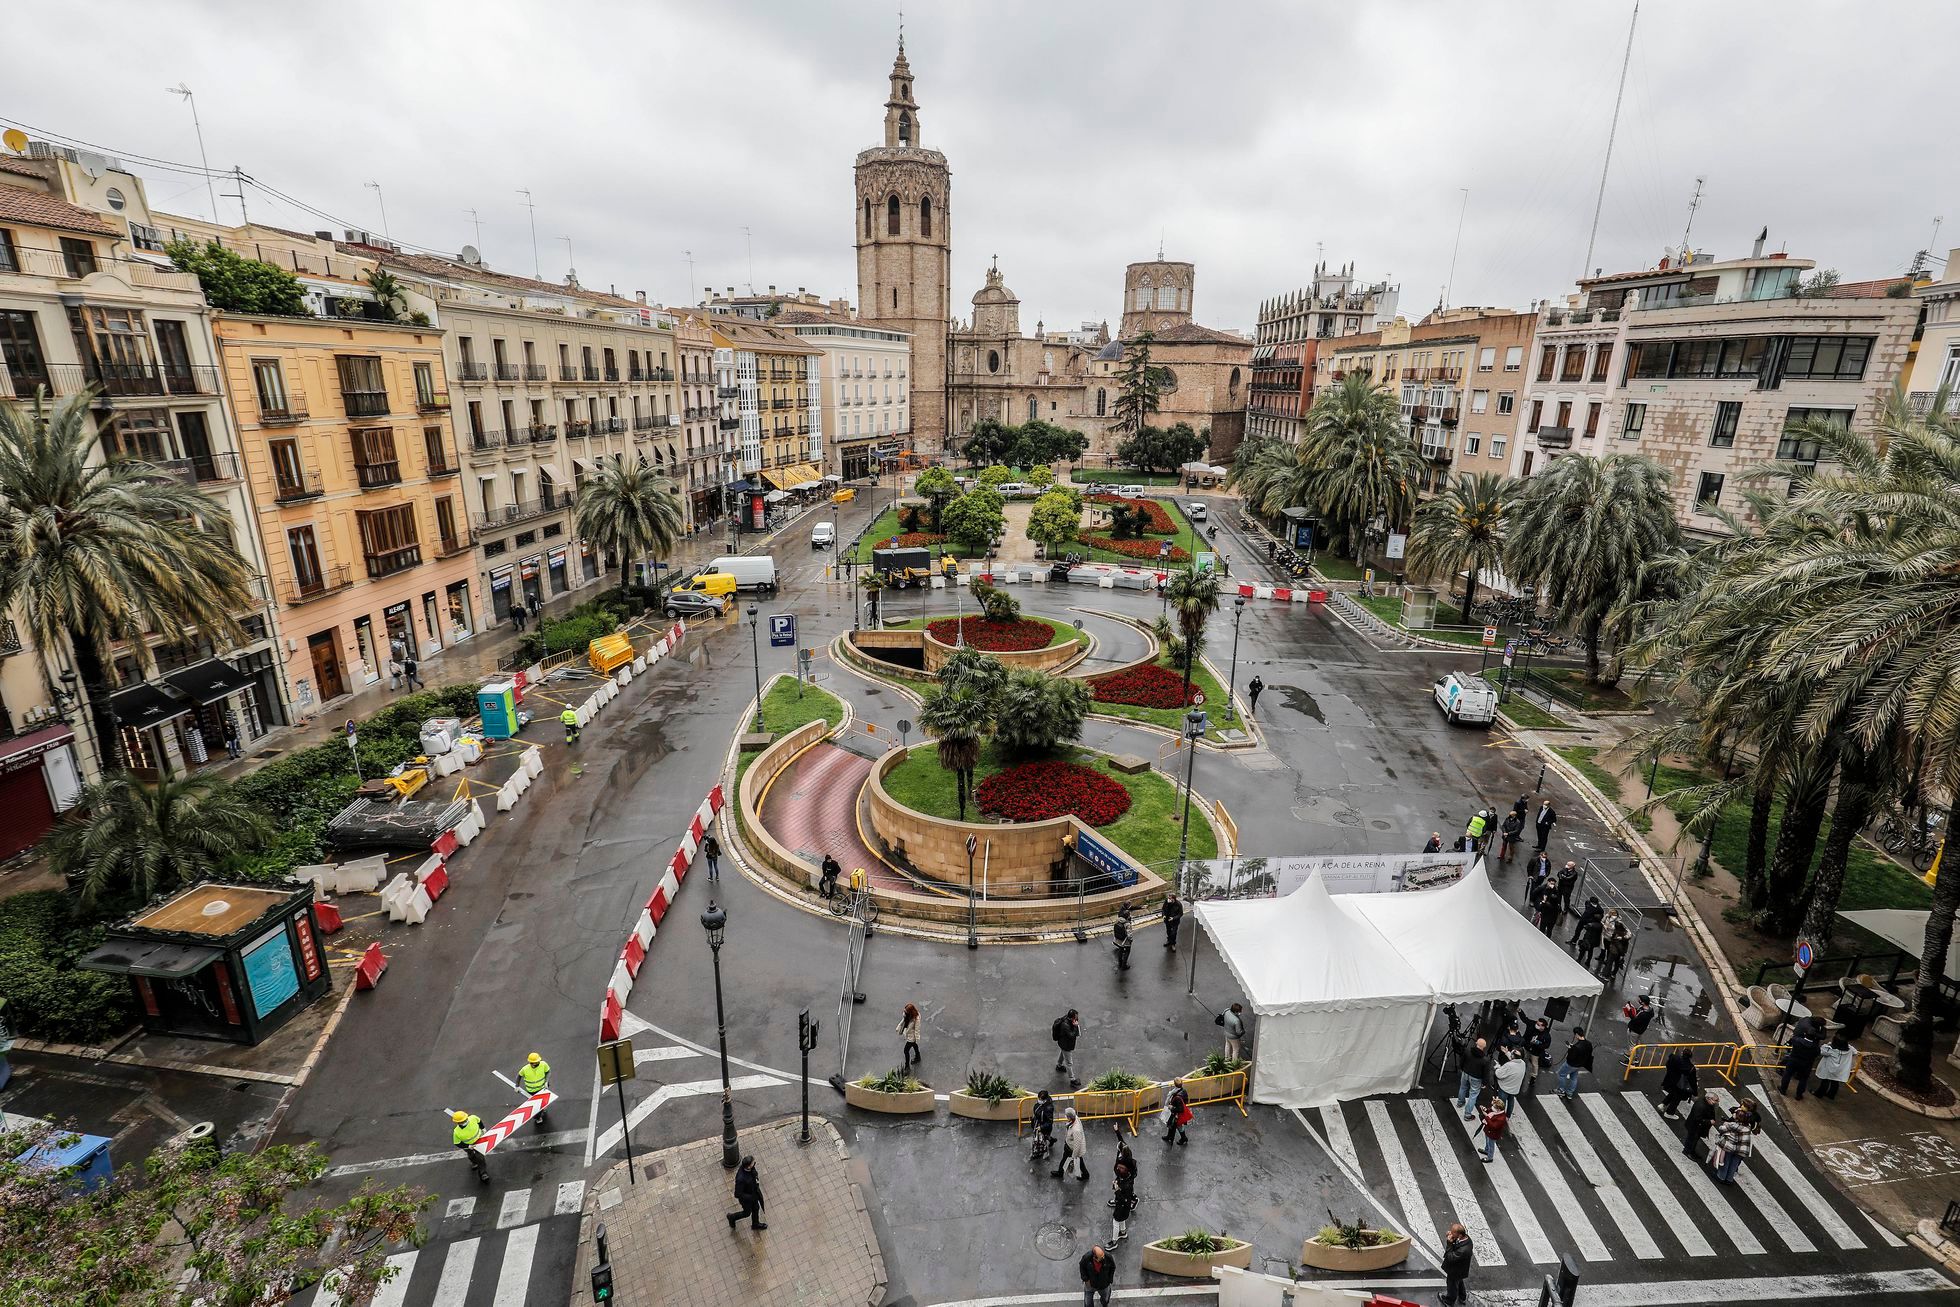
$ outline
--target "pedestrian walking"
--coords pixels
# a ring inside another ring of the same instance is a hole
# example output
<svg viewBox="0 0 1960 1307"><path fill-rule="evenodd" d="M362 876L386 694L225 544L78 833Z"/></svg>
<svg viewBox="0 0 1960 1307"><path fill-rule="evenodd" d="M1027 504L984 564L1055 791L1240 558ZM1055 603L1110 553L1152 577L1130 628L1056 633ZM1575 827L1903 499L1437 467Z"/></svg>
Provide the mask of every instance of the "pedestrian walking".
<svg viewBox="0 0 1960 1307"><path fill-rule="evenodd" d="M1164 1110L1167 1127L1162 1141L1168 1145L1174 1141L1181 1146L1189 1143L1186 1128L1193 1116L1188 1094L1181 1078L1173 1080L1173 1089L1167 1099Z"/></svg>
<svg viewBox="0 0 1960 1307"><path fill-rule="evenodd" d="M1793 1034L1783 1061L1783 1073L1780 1080L1779 1092L1788 1095L1794 1079L1796 1100L1802 1101L1810 1075L1820 1059L1822 1046L1815 1036L1806 1031L1799 1035Z"/></svg>
<svg viewBox="0 0 1960 1307"><path fill-rule="evenodd" d="M1442 851L1442 841L1439 832L1433 832L1422 850L1423 854L1434 854Z"/></svg>
<svg viewBox="0 0 1960 1307"><path fill-rule="evenodd" d="M1494 1076L1495 1086L1507 1112L1514 1107L1516 1098L1521 1091L1528 1072L1527 1055L1519 1053L1501 1054Z"/></svg>
<svg viewBox="0 0 1960 1307"><path fill-rule="evenodd" d="M1489 1058L1485 1040L1466 1035L1458 1046L1459 1091L1455 1103L1464 1120L1472 1120L1474 1105L1482 1093L1484 1083L1489 1073Z"/></svg>
<svg viewBox="0 0 1960 1307"><path fill-rule="evenodd" d="M1579 877L1579 872L1575 861L1569 860L1556 873L1554 883L1559 893L1561 914L1570 913L1572 896L1575 891Z"/></svg>
<svg viewBox="0 0 1960 1307"><path fill-rule="evenodd" d="M709 881L719 881L719 865L722 849L715 834L707 833L702 841L701 850L705 857Z"/></svg>
<svg viewBox="0 0 1960 1307"><path fill-rule="evenodd" d="M1718 1184L1733 1184L1744 1160L1753 1154L1754 1132L1746 1115L1739 1110L1717 1127L1717 1146L1710 1159Z"/></svg>
<svg viewBox="0 0 1960 1307"><path fill-rule="evenodd" d="M1453 1223L1447 1231L1441 1264L1441 1268L1446 1278L1445 1290L1439 1301L1447 1307L1462 1307L1467 1301L1467 1280L1473 1261L1472 1242L1462 1223Z"/></svg>
<svg viewBox="0 0 1960 1307"><path fill-rule="evenodd" d="M826 853L820 865L819 894L827 900L835 897L837 890L837 881L842 872L841 865L832 854Z"/></svg>
<svg viewBox="0 0 1960 1307"><path fill-rule="evenodd" d="M1529 820L1530 811L1529 804L1529 796L1520 794L1510 810L1521 818Z"/></svg>
<svg viewBox="0 0 1960 1307"><path fill-rule="evenodd" d="M1162 917L1165 933L1165 949L1176 951L1179 929L1184 912L1184 906L1174 888L1168 895L1162 908Z"/></svg>
<svg viewBox="0 0 1960 1307"><path fill-rule="evenodd" d="M733 1195L738 1204L737 1212L725 1214L731 1232L744 1217L750 1220L752 1230L760 1232L769 1228L761 1218L765 1207L764 1197L753 1156L744 1155L734 1177Z"/></svg>
<svg viewBox="0 0 1960 1307"><path fill-rule="evenodd" d="M1539 1017L1527 1035L1525 1046L1526 1054L1530 1061L1527 1083L1531 1091L1535 1094L1536 1080L1549 1063L1553 1036L1548 1018Z"/></svg>
<svg viewBox="0 0 1960 1307"><path fill-rule="evenodd" d="M1263 680L1256 673L1247 684L1248 710L1248 715L1256 715L1257 702L1265 687Z"/></svg>
<svg viewBox="0 0 1960 1307"><path fill-rule="evenodd" d="M1225 1030L1225 1057L1235 1064L1243 1059L1243 1045L1245 1026L1242 1003L1234 1002L1225 1013L1219 1015L1218 1022Z"/></svg>
<svg viewBox="0 0 1960 1307"><path fill-rule="evenodd" d="M1112 1197L1109 1204L1112 1209L1112 1226L1111 1247L1120 1244L1127 1236L1127 1223L1136 1206L1136 1196L1133 1186L1124 1184L1120 1179L1112 1184Z"/></svg>
<svg viewBox="0 0 1960 1307"><path fill-rule="evenodd" d="M1498 857L1500 861L1508 862L1517 845L1525 825L1525 818L1515 810L1505 815L1500 825Z"/></svg>
<svg viewBox="0 0 1960 1307"><path fill-rule="evenodd" d="M1557 925L1561 918L1563 909L1559 891L1555 882L1547 885L1541 892L1535 907L1534 922L1542 934L1549 938L1553 936Z"/></svg>
<svg viewBox="0 0 1960 1307"><path fill-rule="evenodd" d="M1527 864L1525 871L1523 901L1527 908L1535 912L1536 902L1540 894L1548 883L1551 873L1548 859L1542 854L1535 854Z"/></svg>
<svg viewBox="0 0 1960 1307"><path fill-rule="evenodd" d="M1580 1074L1593 1069L1594 1057L1594 1046L1586 1036L1585 1027L1575 1026L1557 1074L1558 1089L1561 1097L1568 1100L1576 1096Z"/></svg>
<svg viewBox="0 0 1960 1307"><path fill-rule="evenodd" d="M458 1109L452 1112L452 1145L464 1151L479 1182L489 1183L490 1175L484 1154L473 1146L482 1134L482 1123L478 1115Z"/></svg>
<svg viewBox="0 0 1960 1307"><path fill-rule="evenodd" d="M1086 1155L1086 1137L1083 1125L1075 1108L1065 1108L1065 1121L1063 1135L1064 1153L1051 1176L1061 1178L1069 1168L1072 1161L1079 1170L1079 1179L1085 1182L1089 1177Z"/></svg>
<svg viewBox="0 0 1960 1307"><path fill-rule="evenodd" d="M1672 1119L1680 1119L1679 1104L1695 1095L1698 1088L1698 1073L1691 1052L1686 1049L1676 1049L1665 1061L1662 1085L1663 1095L1662 1114Z"/></svg>
<svg viewBox="0 0 1960 1307"><path fill-rule="evenodd" d="M1119 972L1128 970L1132 944L1131 925L1132 904L1126 901L1119 907L1112 931L1113 951Z"/></svg>
<svg viewBox="0 0 1960 1307"><path fill-rule="evenodd" d="M1581 935L1589 925L1597 925L1603 921L1604 908L1596 896L1589 896L1568 942L1568 947L1573 947L1577 945Z"/></svg>
<svg viewBox="0 0 1960 1307"><path fill-rule="evenodd" d="M908 1071L916 1063L922 1062L920 1047L920 1033L921 1019L920 1012L915 1004L909 1002L904 1005L897 1029L903 1042L904 1069Z"/></svg>
<svg viewBox="0 0 1960 1307"><path fill-rule="evenodd" d="M1480 1127L1484 1137L1482 1161L1487 1164L1493 1161L1498 1143L1503 1139L1508 1129L1508 1114L1504 1103L1499 1097L1495 1096L1479 1107Z"/></svg>
<svg viewBox="0 0 1960 1307"><path fill-rule="evenodd" d="M411 653L401 661L406 688L412 691L418 689L427 689L426 684L419 675L419 663L416 657Z"/></svg>
<svg viewBox="0 0 1960 1307"><path fill-rule="evenodd" d="M244 756L236 722L228 717L224 730L224 744L228 757L235 760Z"/></svg>
<svg viewBox="0 0 1960 1307"><path fill-rule="evenodd" d="M1094 1246L1079 1259L1078 1267L1084 1291L1083 1307L1109 1307L1115 1269L1113 1259L1101 1244Z"/></svg>
<svg viewBox="0 0 1960 1307"><path fill-rule="evenodd" d="M1569 945L1573 947L1575 960L1582 966L1589 965L1599 944L1603 926L1603 912L1596 899L1590 899L1585 913L1583 913Z"/></svg>
<svg viewBox="0 0 1960 1307"><path fill-rule="evenodd" d="M1534 821L1536 834L1536 851L1546 851L1552 830L1558 819L1554 803L1548 796L1542 803Z"/></svg>
<svg viewBox="0 0 1960 1307"><path fill-rule="evenodd" d="M1062 1016L1055 1019L1051 1026L1051 1037L1058 1047L1058 1059L1055 1070L1067 1074L1071 1089L1080 1089L1081 1082L1076 1074L1073 1061L1073 1054L1080 1036L1080 1023L1078 1011L1072 1008Z"/></svg>
<svg viewBox="0 0 1960 1307"><path fill-rule="evenodd" d="M389 677L389 684L391 691L400 691L402 684L402 663L391 657L387 665Z"/></svg>
<svg viewBox="0 0 1960 1307"><path fill-rule="evenodd" d="M1850 1079L1856 1056L1845 1034L1841 1030L1832 1036L1830 1043L1820 1049L1815 1071L1817 1077L1816 1094L1819 1099L1835 1100L1840 1087Z"/></svg>
<svg viewBox="0 0 1960 1307"><path fill-rule="evenodd" d="M1652 1023L1657 1011L1653 1005L1651 995L1642 993L1627 1019L1627 1028L1629 1036L1634 1042L1638 1042Z"/></svg>
<svg viewBox="0 0 1960 1307"><path fill-rule="evenodd" d="M567 705L560 713L560 720L565 732L566 745L572 745L578 743L581 733L581 728L578 718L578 712L573 708Z"/></svg>
<svg viewBox="0 0 1960 1307"><path fill-rule="evenodd" d="M1685 1120L1683 1155L1696 1160L1702 1160L1704 1149L1710 1146L1709 1135L1721 1114L1717 1094L1713 1091L1707 1091L1690 1109Z"/></svg>
<svg viewBox="0 0 1960 1307"><path fill-rule="evenodd" d="M1624 921L1615 915L1601 948L1601 963L1595 971L1604 978L1610 979L1617 975L1623 964L1631 943L1631 936Z"/></svg>
<svg viewBox="0 0 1960 1307"><path fill-rule="evenodd" d="M1031 1110L1031 1123L1033 1138L1031 1149L1031 1160L1036 1161L1043 1159L1052 1146L1055 1115L1055 1105L1048 1090L1042 1089L1037 1092L1036 1101Z"/></svg>

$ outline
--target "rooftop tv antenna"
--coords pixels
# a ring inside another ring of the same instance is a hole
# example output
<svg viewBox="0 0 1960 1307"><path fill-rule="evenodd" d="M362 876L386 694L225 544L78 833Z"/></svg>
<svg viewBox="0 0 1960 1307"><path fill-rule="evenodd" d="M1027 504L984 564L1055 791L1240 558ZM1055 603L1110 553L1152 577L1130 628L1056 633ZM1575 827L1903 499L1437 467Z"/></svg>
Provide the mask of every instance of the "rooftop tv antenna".
<svg viewBox="0 0 1960 1307"><path fill-rule="evenodd" d="M1587 277L1592 267L1598 226L1603 206L1603 201L1624 93L1639 9L1639 0L1634 1L1630 23L1602 167L1586 254L1580 276Z"/></svg>

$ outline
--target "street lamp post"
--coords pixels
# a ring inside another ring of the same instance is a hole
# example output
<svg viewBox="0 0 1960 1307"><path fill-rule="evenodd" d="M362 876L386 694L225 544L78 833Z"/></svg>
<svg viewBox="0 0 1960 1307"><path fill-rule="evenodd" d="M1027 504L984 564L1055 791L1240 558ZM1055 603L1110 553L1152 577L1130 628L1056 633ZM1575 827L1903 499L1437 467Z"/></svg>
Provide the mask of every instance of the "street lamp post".
<svg viewBox="0 0 1960 1307"><path fill-rule="evenodd" d="M1239 641L1240 623L1247 603L1243 596L1236 596L1234 600L1234 636L1230 675L1226 689L1227 693L1226 710L1228 721L1236 724L1237 720L1235 708L1236 662Z"/></svg>
<svg viewBox="0 0 1960 1307"><path fill-rule="evenodd" d="M967 946L969 950L977 949L978 945L974 879L974 862L977 849L977 836L969 834L965 842L969 873L968 897L969 911Z"/></svg>
<svg viewBox="0 0 1960 1307"><path fill-rule="evenodd" d="M730 1080L719 954L724 937L727 920L727 911L712 901L699 918L706 933L713 960L718 1036L722 1085L722 1164L726 1170L738 1167L740 1157L732 1107L732 1088Z"/></svg>
<svg viewBox="0 0 1960 1307"><path fill-rule="evenodd" d="M1187 750L1187 770L1182 812L1176 886L1181 894L1185 889L1185 871L1188 855L1188 834L1191 797L1197 742L1203 735L1205 727L1205 714L1200 710L1194 709L1186 714L1185 743Z"/></svg>
<svg viewBox="0 0 1960 1307"><path fill-rule="evenodd" d="M759 605L752 602L747 606L747 615L751 626L752 636L752 659L754 663L755 687L755 709L753 730L758 734L763 730L762 707L762 691L760 679L759 638Z"/></svg>

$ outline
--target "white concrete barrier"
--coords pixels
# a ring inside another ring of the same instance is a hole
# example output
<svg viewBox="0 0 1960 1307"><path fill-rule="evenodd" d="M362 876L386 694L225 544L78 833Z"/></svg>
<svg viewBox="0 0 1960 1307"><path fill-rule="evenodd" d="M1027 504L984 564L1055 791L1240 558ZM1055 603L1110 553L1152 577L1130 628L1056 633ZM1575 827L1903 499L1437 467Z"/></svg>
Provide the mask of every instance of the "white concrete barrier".
<svg viewBox="0 0 1960 1307"><path fill-rule="evenodd" d="M414 876L418 884L440 869L444 866L444 860L440 855L432 854L415 869Z"/></svg>
<svg viewBox="0 0 1960 1307"><path fill-rule="evenodd" d="M415 881L406 873L395 875L380 891L380 899L391 920L404 920L404 905L417 886Z"/></svg>
<svg viewBox="0 0 1960 1307"><path fill-rule="evenodd" d="M541 685L545 679L541 664L534 664L526 669L527 685Z"/></svg>
<svg viewBox="0 0 1960 1307"><path fill-rule="evenodd" d="M499 790L495 809L500 812L511 811L521 794L512 782L507 780Z"/></svg>
<svg viewBox="0 0 1960 1307"><path fill-rule="evenodd" d="M643 949L649 947L656 932L656 927L649 912L642 910L636 923L633 934Z"/></svg>
<svg viewBox="0 0 1960 1307"><path fill-rule="evenodd" d="M617 669L610 684L615 686L622 687L629 683L633 674L629 667L623 666Z"/></svg>
<svg viewBox="0 0 1960 1307"><path fill-rule="evenodd" d="M643 654L635 657L630 666L632 673L637 676L645 671L647 666L647 659Z"/></svg>
<svg viewBox="0 0 1960 1307"><path fill-rule="evenodd" d="M687 862L692 863L697 855L699 846L690 830L683 835L679 848Z"/></svg>
<svg viewBox="0 0 1960 1307"><path fill-rule="evenodd" d="M541 774L543 766L541 749L537 746L530 746L522 756L522 764L523 770L529 777L535 777Z"/></svg>
<svg viewBox="0 0 1960 1307"><path fill-rule="evenodd" d="M432 907L432 900L426 888L417 882L401 902L401 920L411 925L419 925L425 921Z"/></svg>
<svg viewBox="0 0 1960 1307"><path fill-rule="evenodd" d="M532 778L528 770L520 769L511 776L509 784L514 787L514 792L520 796L527 791L530 786Z"/></svg>

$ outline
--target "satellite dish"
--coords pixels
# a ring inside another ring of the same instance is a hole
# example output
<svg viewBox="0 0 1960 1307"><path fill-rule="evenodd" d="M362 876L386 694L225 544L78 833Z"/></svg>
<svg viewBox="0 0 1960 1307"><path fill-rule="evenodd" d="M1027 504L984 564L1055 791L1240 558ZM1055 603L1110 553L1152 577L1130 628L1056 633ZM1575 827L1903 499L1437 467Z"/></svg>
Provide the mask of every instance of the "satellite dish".
<svg viewBox="0 0 1960 1307"><path fill-rule="evenodd" d="M461 248L460 255L461 261L467 264L476 265L481 263L480 253L475 246L466 244Z"/></svg>
<svg viewBox="0 0 1960 1307"><path fill-rule="evenodd" d="M0 134L0 142L4 142L7 147L17 153L24 153L28 146L28 137L23 131L16 129L9 129Z"/></svg>

